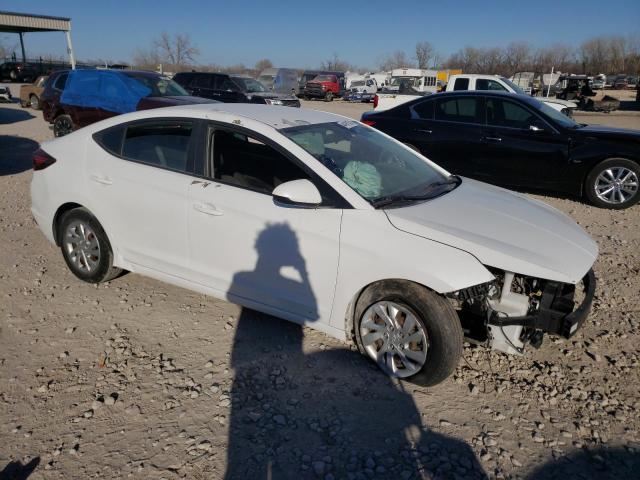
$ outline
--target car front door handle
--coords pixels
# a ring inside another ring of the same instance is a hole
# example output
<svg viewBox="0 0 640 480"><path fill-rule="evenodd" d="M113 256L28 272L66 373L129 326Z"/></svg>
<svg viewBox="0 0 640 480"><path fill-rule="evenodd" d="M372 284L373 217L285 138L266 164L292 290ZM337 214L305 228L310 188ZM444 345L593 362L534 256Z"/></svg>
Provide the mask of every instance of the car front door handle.
<svg viewBox="0 0 640 480"><path fill-rule="evenodd" d="M489 142L501 142L502 140L503 139L499 137L495 137L485 136L486 137L482 137L482 140Z"/></svg>
<svg viewBox="0 0 640 480"><path fill-rule="evenodd" d="M426 129L414 129L414 132L423 133L431 134L433 133L432 130Z"/></svg>
<svg viewBox="0 0 640 480"><path fill-rule="evenodd" d="M91 180L98 183L105 185L111 185L114 183L113 182L110 178L106 177L102 177L94 174L95 175L91 175Z"/></svg>
<svg viewBox="0 0 640 480"><path fill-rule="evenodd" d="M215 216L220 216L224 214L213 205L209 203L196 203L194 204L193 205L195 210L208 215Z"/></svg>

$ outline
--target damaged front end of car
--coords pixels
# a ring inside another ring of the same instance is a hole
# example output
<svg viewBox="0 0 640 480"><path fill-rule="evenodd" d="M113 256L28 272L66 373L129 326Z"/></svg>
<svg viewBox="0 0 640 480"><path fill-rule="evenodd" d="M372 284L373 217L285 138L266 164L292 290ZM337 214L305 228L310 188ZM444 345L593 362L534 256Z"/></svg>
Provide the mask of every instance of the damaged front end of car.
<svg viewBox="0 0 640 480"><path fill-rule="evenodd" d="M496 350L511 354L523 354L527 343L538 349L541 344L545 333L570 338L582 325L590 312L595 291L596 281L593 270L589 270L579 283L575 284L536 278L502 270L490 269L495 277L494 281L470 287L446 294L458 312L466 338L471 342L485 344Z"/></svg>

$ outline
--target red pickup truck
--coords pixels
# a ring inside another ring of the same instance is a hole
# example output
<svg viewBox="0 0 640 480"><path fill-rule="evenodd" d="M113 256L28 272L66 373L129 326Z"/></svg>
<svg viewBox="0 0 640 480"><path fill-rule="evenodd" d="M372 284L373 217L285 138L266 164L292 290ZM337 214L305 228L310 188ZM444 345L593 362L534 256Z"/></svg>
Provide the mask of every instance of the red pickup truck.
<svg viewBox="0 0 640 480"><path fill-rule="evenodd" d="M304 99L315 98L322 98L328 102L332 101L334 97L340 97L344 92L344 78L340 78L336 75L318 75L312 80L307 82L304 89Z"/></svg>

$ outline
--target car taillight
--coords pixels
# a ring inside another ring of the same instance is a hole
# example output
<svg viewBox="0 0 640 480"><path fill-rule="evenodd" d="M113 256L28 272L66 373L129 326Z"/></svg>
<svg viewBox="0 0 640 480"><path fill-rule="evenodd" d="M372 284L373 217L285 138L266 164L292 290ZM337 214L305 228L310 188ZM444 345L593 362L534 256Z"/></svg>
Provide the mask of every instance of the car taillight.
<svg viewBox="0 0 640 480"><path fill-rule="evenodd" d="M42 170L55 163L56 159L51 156L41 149L38 149L33 155L32 160L33 158L33 167L34 171Z"/></svg>
<svg viewBox="0 0 640 480"><path fill-rule="evenodd" d="M378 95L377 94L374 96L373 105L374 109L377 108L379 99Z"/></svg>
<svg viewBox="0 0 640 480"><path fill-rule="evenodd" d="M376 123L375 121L371 120L369 120L363 119L362 122L363 123L366 125L370 126L374 126Z"/></svg>

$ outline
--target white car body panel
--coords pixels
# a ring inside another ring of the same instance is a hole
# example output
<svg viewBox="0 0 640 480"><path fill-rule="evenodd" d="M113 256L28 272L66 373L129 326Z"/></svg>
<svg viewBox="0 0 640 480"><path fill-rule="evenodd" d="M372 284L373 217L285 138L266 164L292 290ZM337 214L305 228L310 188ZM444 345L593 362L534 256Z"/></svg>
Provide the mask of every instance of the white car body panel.
<svg viewBox="0 0 640 480"><path fill-rule="evenodd" d="M371 205L303 149L277 130L291 126L327 122L355 122L337 115L305 109L244 104L206 104L141 111L115 117L81 129L64 137L42 144L42 149L57 159L55 164L32 175L32 212L45 236L54 243L52 228L57 209L68 201L85 207L97 217L110 239L116 266L304 324L344 340L345 319L356 295L370 283L389 278L399 278L420 283L442 294L493 280L493 276L483 264L559 281L576 282L592 263L598 250L588 236L568 218L541 203L466 178L459 188L441 197L415 206L381 211ZM206 179L123 160L108 153L91 138L94 132L133 120L161 117L182 117L209 120L226 125L245 128L271 139L303 162L340 194L354 208L294 208L275 204L271 196ZM280 243L278 235L268 238L266 250L258 251L257 240L273 226L293 232ZM261 273L277 267L278 282L265 285L265 279L274 279L275 272ZM294 247L278 249L289 242L294 238ZM299 256L291 255L291 249L298 249Z"/></svg>
<svg viewBox="0 0 640 480"><path fill-rule="evenodd" d="M428 202L408 207L386 210L390 220L398 229L462 249L472 254L483 264L534 277L576 284L588 272L597 257L598 246L572 219L542 202L537 202L507 190L465 178L460 186L448 194Z"/></svg>

